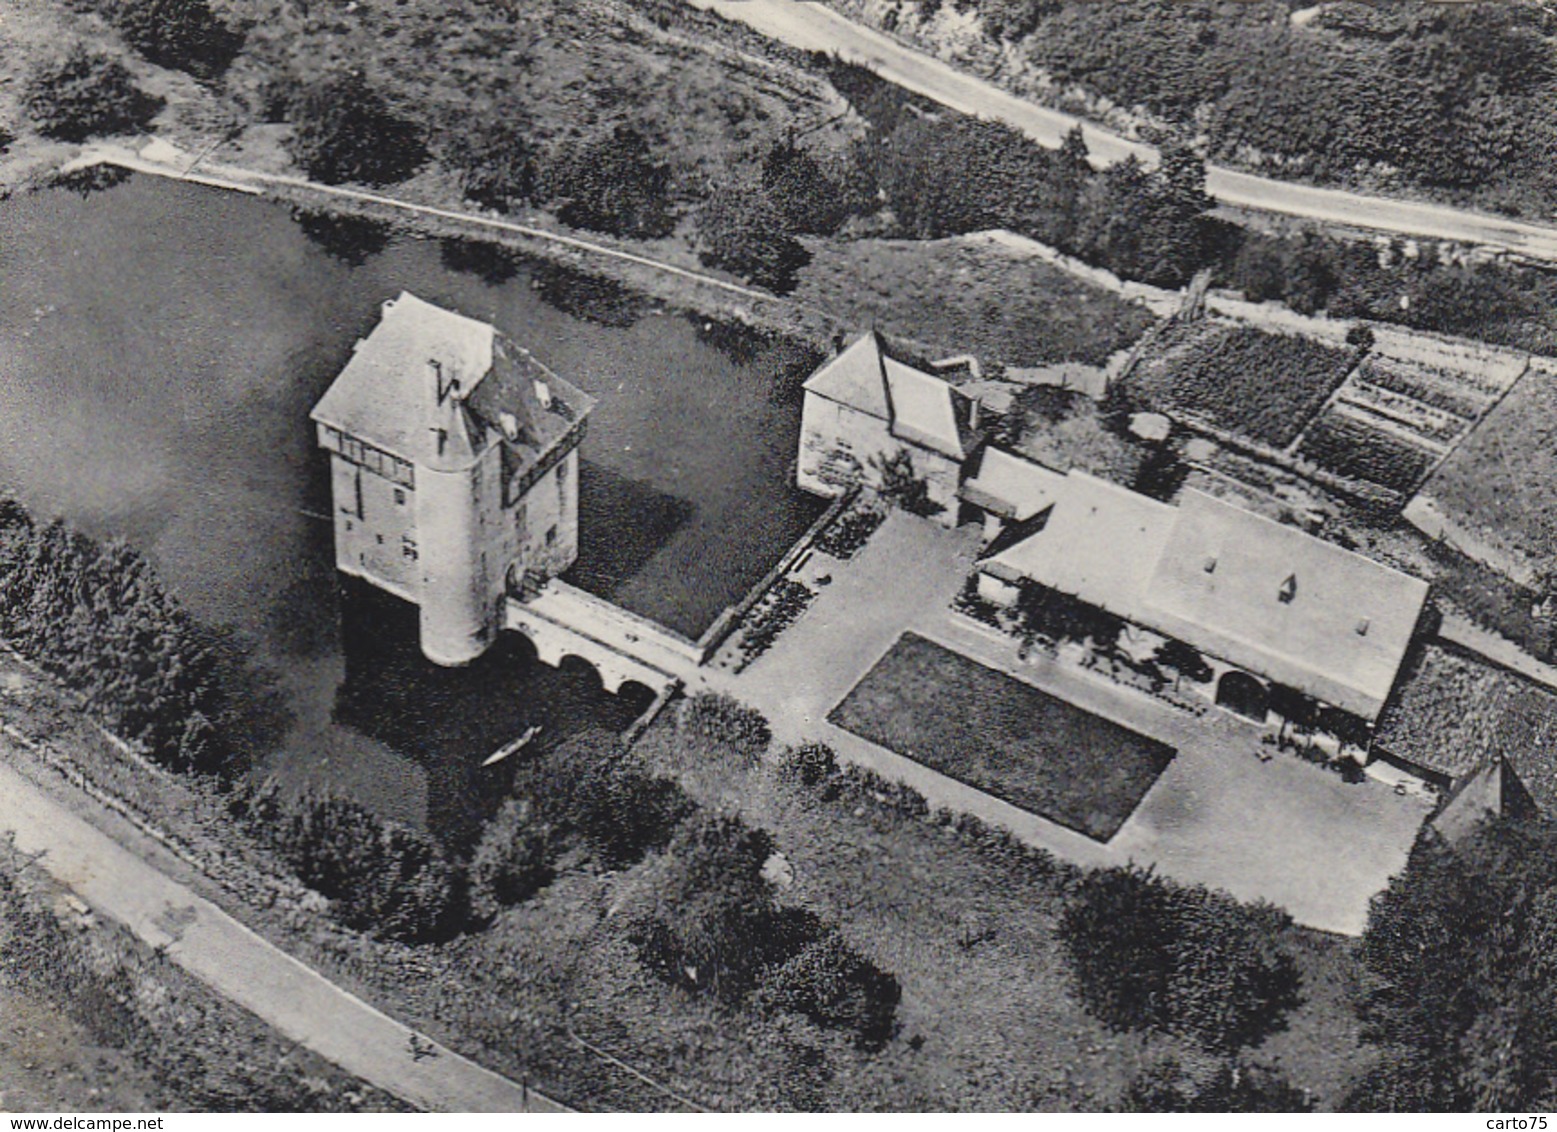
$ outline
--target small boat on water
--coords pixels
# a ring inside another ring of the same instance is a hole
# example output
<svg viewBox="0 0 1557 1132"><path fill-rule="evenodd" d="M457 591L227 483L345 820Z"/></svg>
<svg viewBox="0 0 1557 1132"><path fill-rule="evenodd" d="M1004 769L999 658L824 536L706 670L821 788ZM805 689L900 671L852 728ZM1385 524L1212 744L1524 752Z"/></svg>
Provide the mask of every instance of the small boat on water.
<svg viewBox="0 0 1557 1132"><path fill-rule="evenodd" d="M522 749L540 730L540 725L532 725L519 737L499 748L480 765L484 767L492 766Z"/></svg>

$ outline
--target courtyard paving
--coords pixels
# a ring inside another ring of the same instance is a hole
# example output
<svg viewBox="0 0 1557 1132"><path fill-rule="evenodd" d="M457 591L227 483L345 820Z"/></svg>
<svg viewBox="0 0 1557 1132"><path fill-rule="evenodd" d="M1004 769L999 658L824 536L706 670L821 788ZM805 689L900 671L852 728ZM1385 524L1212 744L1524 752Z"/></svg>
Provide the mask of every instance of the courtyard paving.
<svg viewBox="0 0 1557 1132"><path fill-rule="evenodd" d="M979 540L974 529L950 530L895 512L851 561L839 562L817 553L804 568L808 579L831 576L808 611L741 675L716 681L769 715L779 740L822 739L844 758L916 787L932 805L964 810L1009 829L1024 840L1083 866L1147 863L1176 880L1222 888L1245 900L1263 899L1287 908L1300 924L1355 935L1365 924L1368 899L1401 869L1430 803L1371 780L1347 784L1337 774L1260 744L1261 728L1216 709L1200 717L1041 654L1023 660L1013 639L953 613L948 606L973 568ZM1177 748L1178 754L1116 835L1104 844L1001 801L831 724L826 716L909 629L1073 704Z"/></svg>

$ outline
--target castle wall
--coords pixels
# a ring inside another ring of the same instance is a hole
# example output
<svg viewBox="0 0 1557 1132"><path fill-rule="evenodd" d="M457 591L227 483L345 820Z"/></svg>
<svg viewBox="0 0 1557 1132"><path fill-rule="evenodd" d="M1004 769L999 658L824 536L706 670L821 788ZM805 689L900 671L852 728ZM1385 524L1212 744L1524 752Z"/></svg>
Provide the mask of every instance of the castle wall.
<svg viewBox="0 0 1557 1132"><path fill-rule="evenodd" d="M332 492L337 568L343 572L371 582L407 600L416 601L419 588L417 533L414 492L336 454L331 455Z"/></svg>

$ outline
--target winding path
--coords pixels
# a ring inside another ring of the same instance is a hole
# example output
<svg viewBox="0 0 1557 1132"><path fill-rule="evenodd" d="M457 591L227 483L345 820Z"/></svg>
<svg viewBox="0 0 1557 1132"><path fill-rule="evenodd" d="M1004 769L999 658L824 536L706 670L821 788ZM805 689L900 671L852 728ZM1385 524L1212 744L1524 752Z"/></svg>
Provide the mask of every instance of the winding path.
<svg viewBox="0 0 1557 1132"><path fill-rule="evenodd" d="M911 91L962 112L1002 120L1045 145L1056 148L1070 128L1081 125L1094 163L1100 166L1133 155L1150 165L1157 161L1155 148L1125 139L1072 116L1034 104L870 28L859 25L819 3L802 0L686 0L692 5L744 24L765 35L804 50L828 52L862 66ZM1387 198L1275 180L1218 166L1207 169L1207 190L1223 204L1369 230L1485 246L1542 261L1557 262L1557 227L1544 227L1442 205Z"/></svg>
<svg viewBox="0 0 1557 1132"><path fill-rule="evenodd" d="M563 1106L428 1040L344 990L254 933L222 910L118 844L11 767L0 762L0 833L14 832L15 844L99 914L122 924L225 997L257 1015L282 1035L315 1051L348 1072L427 1112L566 1112Z"/></svg>

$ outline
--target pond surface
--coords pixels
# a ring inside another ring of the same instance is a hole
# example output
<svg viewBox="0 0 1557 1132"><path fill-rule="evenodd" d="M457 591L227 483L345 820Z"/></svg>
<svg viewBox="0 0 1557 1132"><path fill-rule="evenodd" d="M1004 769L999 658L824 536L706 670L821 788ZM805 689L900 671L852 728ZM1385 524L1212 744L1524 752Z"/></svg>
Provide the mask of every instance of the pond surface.
<svg viewBox="0 0 1557 1132"><path fill-rule="evenodd" d="M537 665L525 642L510 638L472 667L444 672L420 660L412 608L338 579L333 568L326 461L314 447L307 413L375 320L380 303L402 290L497 325L555 370L598 397L581 463L581 559L570 580L694 638L759 579L819 510L789 484L800 414L773 393L775 369L793 357L773 345L743 340L621 294L474 246L298 219L277 203L139 176L96 193L49 189L0 204L0 483L39 515L61 515L98 537L120 536L148 554L197 619L233 630L283 681L283 733L269 765L287 781L329 783L390 815L457 831L501 789L500 771L475 771L481 758L535 721L550 742L588 724L622 728L641 706L604 695L590 678Z"/></svg>

